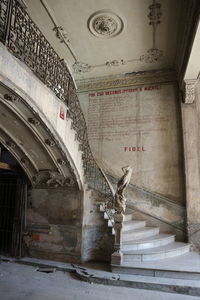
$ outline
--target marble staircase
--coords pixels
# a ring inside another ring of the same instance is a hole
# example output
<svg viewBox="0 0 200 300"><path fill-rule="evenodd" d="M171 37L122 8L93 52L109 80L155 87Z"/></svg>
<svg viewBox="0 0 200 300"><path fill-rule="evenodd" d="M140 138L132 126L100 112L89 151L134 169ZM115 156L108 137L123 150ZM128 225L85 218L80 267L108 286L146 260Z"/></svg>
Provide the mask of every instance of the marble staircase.
<svg viewBox="0 0 200 300"><path fill-rule="evenodd" d="M169 258L178 257L189 252L190 250L190 244L175 241L175 235L173 234L160 233L159 228L157 227L150 227L146 225L146 221L132 219L132 214L125 214L123 223L122 228L122 235L121 250L123 258L121 264L115 264L112 260L111 263L112 271L116 272L121 273L135 274L135 266L142 263L144 267L145 262L149 262L158 261L162 261ZM107 223L111 226L110 222ZM106 218L106 215L103 216ZM114 229L113 232L114 235Z"/></svg>

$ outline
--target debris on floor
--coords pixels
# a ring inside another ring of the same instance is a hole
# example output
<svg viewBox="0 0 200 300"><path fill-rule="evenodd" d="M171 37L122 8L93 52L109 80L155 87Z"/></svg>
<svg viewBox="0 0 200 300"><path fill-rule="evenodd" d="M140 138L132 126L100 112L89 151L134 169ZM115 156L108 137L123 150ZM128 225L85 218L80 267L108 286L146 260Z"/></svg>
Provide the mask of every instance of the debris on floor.
<svg viewBox="0 0 200 300"><path fill-rule="evenodd" d="M41 272L48 273L52 273L56 272L56 268L54 268L48 267L50 268L44 267L38 267L36 270L36 271Z"/></svg>

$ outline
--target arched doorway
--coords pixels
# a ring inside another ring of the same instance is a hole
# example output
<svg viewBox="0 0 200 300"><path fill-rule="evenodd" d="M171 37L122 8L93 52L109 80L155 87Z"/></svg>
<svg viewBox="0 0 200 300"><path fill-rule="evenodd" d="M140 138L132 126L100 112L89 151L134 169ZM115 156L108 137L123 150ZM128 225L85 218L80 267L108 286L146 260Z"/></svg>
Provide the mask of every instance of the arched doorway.
<svg viewBox="0 0 200 300"><path fill-rule="evenodd" d="M25 216L27 196L27 191L28 181L23 171L20 166L15 159L10 153L4 146L0 144L0 254L18 257L22 256L24 251L23 246L23 231L25 227Z"/></svg>

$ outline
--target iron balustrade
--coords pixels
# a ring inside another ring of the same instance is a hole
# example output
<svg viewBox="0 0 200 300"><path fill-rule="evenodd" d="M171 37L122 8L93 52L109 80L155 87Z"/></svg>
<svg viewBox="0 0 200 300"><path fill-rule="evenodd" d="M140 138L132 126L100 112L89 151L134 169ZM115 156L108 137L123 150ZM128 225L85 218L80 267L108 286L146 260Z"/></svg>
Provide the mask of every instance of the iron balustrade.
<svg viewBox="0 0 200 300"><path fill-rule="evenodd" d="M66 103L68 110L68 117L72 119L72 126L76 133L76 138L80 143L83 154L83 165L88 184L90 187L99 191L106 197L106 209L109 214L109 209L113 207L114 199L109 186L93 157L88 140L86 122L78 98L73 80L63 59L61 59L58 55L22 6L18 0L0 0L0 40L14 56L25 63L44 84L52 90L59 99Z"/></svg>

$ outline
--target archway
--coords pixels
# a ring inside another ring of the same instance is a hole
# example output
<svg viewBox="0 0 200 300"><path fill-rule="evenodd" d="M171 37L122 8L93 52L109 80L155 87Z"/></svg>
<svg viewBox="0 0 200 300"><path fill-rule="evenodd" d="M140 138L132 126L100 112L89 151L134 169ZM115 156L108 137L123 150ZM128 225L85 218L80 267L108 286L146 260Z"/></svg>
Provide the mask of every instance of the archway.
<svg viewBox="0 0 200 300"><path fill-rule="evenodd" d="M46 117L34 103L29 103L27 99L20 96L15 92L6 86L0 83L0 142L14 157L28 178L31 187L29 191L29 196L27 200L27 208L20 210L20 207L24 207L26 203L23 197L19 198L19 202L16 206L16 212L15 209L12 216L15 222L15 212L18 213L16 220L16 226L13 226L12 237L3 252L9 255L19 256L23 254L23 244L18 241L24 239L26 251L25 255L29 256L49 259L70 260L76 262L81 259L82 212L83 195L82 176L78 171L82 168L81 161L81 152L77 153L79 144L75 141L75 134L71 129L70 124L71 122L65 119L67 132L66 133L67 144L65 145L62 140L57 129L52 127ZM74 163L70 154L66 146L71 145L77 157L80 168L78 169ZM22 184L20 193L23 193L25 188ZM26 223L23 231L22 229L26 219Z"/></svg>
<svg viewBox="0 0 200 300"><path fill-rule="evenodd" d="M23 246L23 232L25 225L25 210L27 199L27 188L30 184L28 179L20 166L16 160L6 148L0 143L0 253L5 255L18 256L22 256L24 251Z"/></svg>

